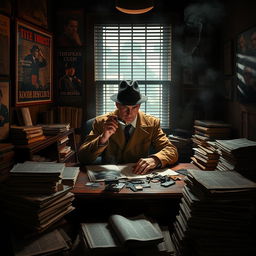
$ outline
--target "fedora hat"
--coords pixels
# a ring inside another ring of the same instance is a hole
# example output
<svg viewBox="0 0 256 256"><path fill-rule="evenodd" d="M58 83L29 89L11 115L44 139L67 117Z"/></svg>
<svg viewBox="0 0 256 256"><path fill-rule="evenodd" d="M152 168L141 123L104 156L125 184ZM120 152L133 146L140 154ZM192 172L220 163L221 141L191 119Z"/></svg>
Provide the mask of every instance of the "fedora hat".
<svg viewBox="0 0 256 256"><path fill-rule="evenodd" d="M132 106L133 105L140 104L147 101L147 96L145 96L141 95L137 81L131 81L129 82L124 80L119 84L118 93L114 94L110 97L112 101L119 103L123 105L128 105Z"/></svg>

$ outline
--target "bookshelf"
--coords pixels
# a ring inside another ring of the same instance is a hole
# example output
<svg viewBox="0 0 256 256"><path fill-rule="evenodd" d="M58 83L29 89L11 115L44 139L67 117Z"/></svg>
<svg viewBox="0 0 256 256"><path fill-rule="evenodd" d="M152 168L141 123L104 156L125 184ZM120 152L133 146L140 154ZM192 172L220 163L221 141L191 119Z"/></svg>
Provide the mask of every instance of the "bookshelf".
<svg viewBox="0 0 256 256"><path fill-rule="evenodd" d="M75 140L74 129L69 130L52 136L46 136L46 139L41 141L36 142L26 145L16 145L15 148L16 158L18 162L31 161L53 161L65 163L77 163L77 152Z"/></svg>

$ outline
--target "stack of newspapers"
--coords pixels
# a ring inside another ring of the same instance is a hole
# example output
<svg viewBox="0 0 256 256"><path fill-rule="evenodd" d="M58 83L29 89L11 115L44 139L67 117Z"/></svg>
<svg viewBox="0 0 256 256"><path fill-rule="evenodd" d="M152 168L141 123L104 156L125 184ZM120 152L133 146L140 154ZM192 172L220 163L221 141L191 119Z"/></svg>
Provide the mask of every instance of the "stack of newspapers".
<svg viewBox="0 0 256 256"><path fill-rule="evenodd" d="M255 213L255 206L256 184L236 172L190 170L185 181L186 185L183 191L183 196L180 205L180 209L174 224L174 231L171 235L178 255L188 255L211 256L216 255L229 256L254 255L255 251L255 228L253 228Z"/></svg>
<svg viewBox="0 0 256 256"><path fill-rule="evenodd" d="M216 140L216 144L219 149L221 155L216 169L223 171L236 171L240 173L246 177L256 181L255 166L256 146L256 142L249 140L245 138L238 138L240 139L226 140Z"/></svg>
<svg viewBox="0 0 256 256"><path fill-rule="evenodd" d="M15 224L15 228L19 227L32 231L41 232L47 229L63 217L74 209L72 202L74 199L74 195L70 192L73 187L69 186L63 185L62 180L63 173L66 167L64 163L38 162L33 162L27 161L27 162L16 164L10 172L10 177L2 185L0 192L0 200L2 208L2 212L7 216L11 224Z"/></svg>

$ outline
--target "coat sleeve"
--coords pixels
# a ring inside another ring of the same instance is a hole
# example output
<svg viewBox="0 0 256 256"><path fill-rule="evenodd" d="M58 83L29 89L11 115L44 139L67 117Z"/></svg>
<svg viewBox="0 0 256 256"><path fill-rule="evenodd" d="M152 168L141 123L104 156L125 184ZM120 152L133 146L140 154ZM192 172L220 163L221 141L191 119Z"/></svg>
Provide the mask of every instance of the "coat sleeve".
<svg viewBox="0 0 256 256"><path fill-rule="evenodd" d="M80 163L83 164L91 164L103 153L105 149L108 145L108 143L104 145L99 145L100 134L101 135L103 131L103 121L98 121L96 118L92 130L86 138L85 141L80 147L78 151L78 158Z"/></svg>
<svg viewBox="0 0 256 256"><path fill-rule="evenodd" d="M161 162L162 167L173 164L178 161L178 153L177 149L169 140L166 135L163 131L160 126L160 121L156 118L155 122L153 134L152 139L152 144L156 151L157 152L151 156L153 156L157 157Z"/></svg>

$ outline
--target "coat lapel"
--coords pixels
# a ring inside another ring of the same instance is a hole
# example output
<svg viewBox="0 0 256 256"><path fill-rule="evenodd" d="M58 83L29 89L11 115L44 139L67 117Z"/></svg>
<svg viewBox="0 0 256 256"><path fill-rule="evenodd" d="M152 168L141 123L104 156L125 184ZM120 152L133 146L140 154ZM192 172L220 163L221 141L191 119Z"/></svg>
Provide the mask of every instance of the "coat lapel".
<svg viewBox="0 0 256 256"><path fill-rule="evenodd" d="M139 141L142 143L149 138L150 134L151 133L147 130L152 126L149 126L145 121L145 120L140 112L139 112L137 121L136 128L134 131L134 132L130 138L130 139L127 144L126 147L125 151L132 150L132 149L137 142Z"/></svg>

